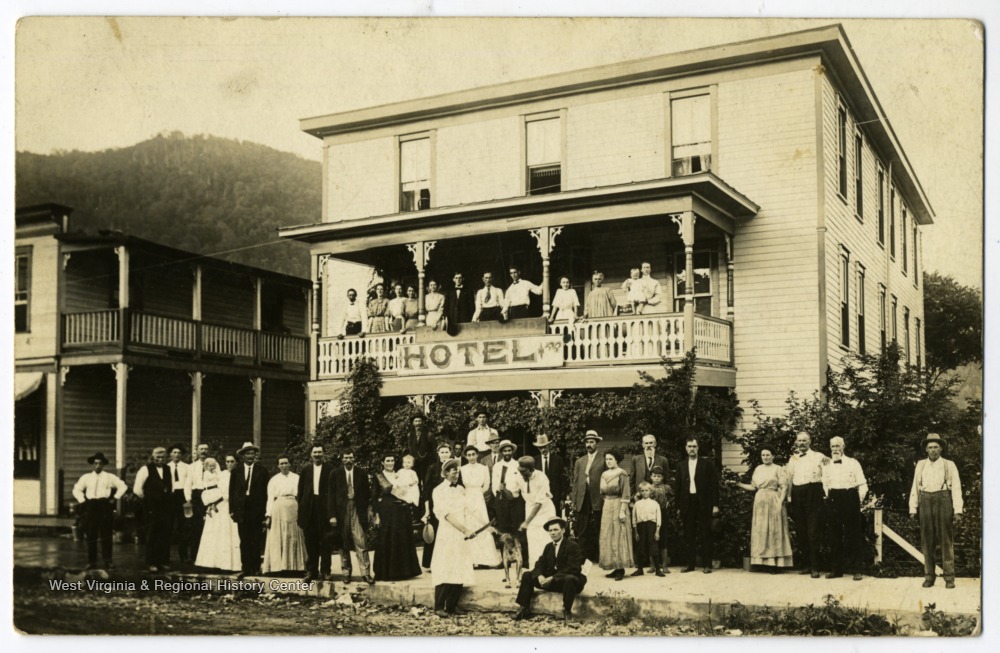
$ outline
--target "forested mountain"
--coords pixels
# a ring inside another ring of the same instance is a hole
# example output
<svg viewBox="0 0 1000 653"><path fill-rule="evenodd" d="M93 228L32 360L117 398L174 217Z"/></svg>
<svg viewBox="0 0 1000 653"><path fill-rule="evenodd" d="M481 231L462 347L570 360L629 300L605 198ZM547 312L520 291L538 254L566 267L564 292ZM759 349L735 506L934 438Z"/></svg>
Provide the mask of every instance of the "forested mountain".
<svg viewBox="0 0 1000 653"><path fill-rule="evenodd" d="M170 246L203 254L221 254L222 258L308 278L309 260L306 248L298 243L277 242L277 227L320 222L321 209L321 164L258 144L205 136L190 137L174 132L129 147L98 152L59 152L50 156L18 151L16 161L16 201L18 207L51 202L72 206L71 229L93 232L103 229L115 229Z"/></svg>

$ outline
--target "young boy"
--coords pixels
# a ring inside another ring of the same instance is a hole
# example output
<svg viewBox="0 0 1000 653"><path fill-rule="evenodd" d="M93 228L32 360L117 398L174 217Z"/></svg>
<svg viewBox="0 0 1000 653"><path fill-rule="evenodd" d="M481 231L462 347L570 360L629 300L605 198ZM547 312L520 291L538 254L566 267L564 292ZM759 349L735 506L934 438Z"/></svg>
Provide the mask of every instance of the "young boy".
<svg viewBox="0 0 1000 653"><path fill-rule="evenodd" d="M657 465L650 469L652 483L651 490L651 497L660 505L662 522L661 530L665 530L665 525L666 517L669 513L668 510L672 501L673 493L673 489L671 485L667 484L664 473L661 467ZM666 537L662 534L658 542L658 544L662 571L666 574L670 573L668 566L669 564L669 558L667 550Z"/></svg>
<svg viewBox="0 0 1000 653"><path fill-rule="evenodd" d="M397 472L395 484L393 484L392 495L411 504L415 507L419 505L419 501L420 493L418 484L419 480L416 473L413 469L415 458L408 454L402 457L402 468Z"/></svg>
<svg viewBox="0 0 1000 653"><path fill-rule="evenodd" d="M652 558L656 576L663 577L659 547L662 518L660 505L652 497L652 484L643 481L639 486L641 498L633 505L633 529L637 543L635 560L638 568L630 575L639 576L644 574L643 565Z"/></svg>

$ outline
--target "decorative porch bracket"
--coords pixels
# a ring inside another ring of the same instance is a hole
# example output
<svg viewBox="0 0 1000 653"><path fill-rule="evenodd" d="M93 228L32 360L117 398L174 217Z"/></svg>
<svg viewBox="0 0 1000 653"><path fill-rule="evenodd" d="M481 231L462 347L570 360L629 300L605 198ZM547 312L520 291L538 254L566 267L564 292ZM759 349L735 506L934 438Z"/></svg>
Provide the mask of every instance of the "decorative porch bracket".
<svg viewBox="0 0 1000 653"><path fill-rule="evenodd" d="M685 258L684 311L684 349L687 353L692 350L695 342L694 321L694 270L693 257L695 238L695 227L696 215L691 211L686 211L682 213L671 215L671 220L677 225L680 236L684 244Z"/></svg>
<svg viewBox="0 0 1000 653"><path fill-rule="evenodd" d="M549 318L551 307L550 270L550 256L555 244L555 238L563 232L564 226L551 226L528 230L530 234L535 240L542 258L543 268L542 286L543 312L543 317Z"/></svg>

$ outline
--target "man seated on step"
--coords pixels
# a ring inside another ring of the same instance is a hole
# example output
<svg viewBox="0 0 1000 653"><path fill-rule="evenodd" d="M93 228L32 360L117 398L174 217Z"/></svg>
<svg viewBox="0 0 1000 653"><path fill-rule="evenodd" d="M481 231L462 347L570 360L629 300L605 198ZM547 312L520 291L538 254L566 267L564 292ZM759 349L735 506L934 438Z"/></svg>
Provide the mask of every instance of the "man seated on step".
<svg viewBox="0 0 1000 653"><path fill-rule="evenodd" d="M582 572L584 557L581 547L574 541L566 537L567 521L557 517L547 521L544 526L552 540L546 547L532 570L523 572L516 601L521 606L514 618L518 620L531 618L531 604L536 588L546 591L561 592L563 596L563 619L569 622L576 596L582 591L587 581L586 577Z"/></svg>

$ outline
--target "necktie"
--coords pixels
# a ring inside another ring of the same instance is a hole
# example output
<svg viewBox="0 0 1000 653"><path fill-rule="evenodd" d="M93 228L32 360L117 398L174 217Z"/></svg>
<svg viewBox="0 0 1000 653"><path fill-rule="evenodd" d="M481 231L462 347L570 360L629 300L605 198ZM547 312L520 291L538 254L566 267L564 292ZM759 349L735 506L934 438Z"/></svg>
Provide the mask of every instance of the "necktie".
<svg viewBox="0 0 1000 653"><path fill-rule="evenodd" d="M252 479L252 464L247 466L247 477L246 492L246 496L249 496Z"/></svg>
<svg viewBox="0 0 1000 653"><path fill-rule="evenodd" d="M543 458L543 466L542 464L543 470L542 468L543 473L547 473L548 463L548 455L546 454Z"/></svg>
<svg viewBox="0 0 1000 653"><path fill-rule="evenodd" d="M173 467L173 479L174 483L179 481L179 477L178 468L177 464L175 463Z"/></svg>
<svg viewBox="0 0 1000 653"><path fill-rule="evenodd" d="M458 487L459 483L455 482L450 484L450 487L454 487L452 488Z"/></svg>
<svg viewBox="0 0 1000 653"><path fill-rule="evenodd" d="M347 499L354 499L353 475L351 470L348 470L347 475Z"/></svg>
<svg viewBox="0 0 1000 653"><path fill-rule="evenodd" d="M834 464L842 464L842 460L836 460L835 459Z"/></svg>
<svg viewBox="0 0 1000 653"><path fill-rule="evenodd" d="M531 492L530 487L530 480L526 480L526 494L530 495Z"/></svg>
<svg viewBox="0 0 1000 653"><path fill-rule="evenodd" d="M653 460L652 457L648 457L647 460L647 471L652 468L653 464Z"/></svg>

